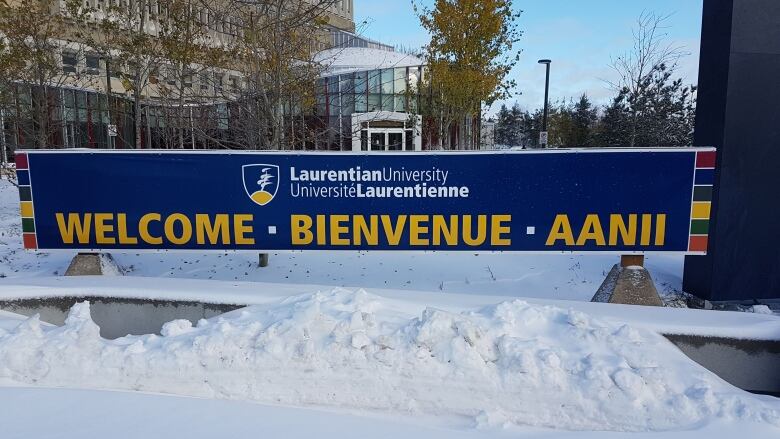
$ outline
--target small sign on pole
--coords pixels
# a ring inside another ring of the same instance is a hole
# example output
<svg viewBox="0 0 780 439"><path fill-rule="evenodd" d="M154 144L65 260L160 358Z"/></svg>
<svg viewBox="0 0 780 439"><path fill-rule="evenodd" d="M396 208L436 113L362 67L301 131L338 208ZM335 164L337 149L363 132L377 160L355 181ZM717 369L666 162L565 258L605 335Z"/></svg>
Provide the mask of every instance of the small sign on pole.
<svg viewBox="0 0 780 439"><path fill-rule="evenodd" d="M118 133L117 130L117 126L114 124L110 124L107 126L108 134L111 137L116 137Z"/></svg>
<svg viewBox="0 0 780 439"><path fill-rule="evenodd" d="M546 131L541 131L540 134L539 143L541 147L544 147L548 145L548 132Z"/></svg>

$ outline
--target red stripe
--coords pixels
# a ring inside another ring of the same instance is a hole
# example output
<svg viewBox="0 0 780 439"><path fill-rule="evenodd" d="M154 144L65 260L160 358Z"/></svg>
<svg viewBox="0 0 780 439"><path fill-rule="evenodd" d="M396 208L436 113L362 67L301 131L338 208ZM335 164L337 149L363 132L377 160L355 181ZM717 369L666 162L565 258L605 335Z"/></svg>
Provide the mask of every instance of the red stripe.
<svg viewBox="0 0 780 439"><path fill-rule="evenodd" d="M16 169L21 170L28 169L28 158L26 153L17 153L15 156L15 161Z"/></svg>
<svg viewBox="0 0 780 439"><path fill-rule="evenodd" d="M714 168L716 165L716 151L709 151L707 152L697 152L696 167L699 168Z"/></svg>
<svg viewBox="0 0 780 439"><path fill-rule="evenodd" d="M690 236L690 242L689 251L696 252L706 252L708 249L708 236Z"/></svg>
<svg viewBox="0 0 780 439"><path fill-rule="evenodd" d="M23 238L24 248L27 249L37 249L37 242L36 235L33 233L25 233L23 234Z"/></svg>

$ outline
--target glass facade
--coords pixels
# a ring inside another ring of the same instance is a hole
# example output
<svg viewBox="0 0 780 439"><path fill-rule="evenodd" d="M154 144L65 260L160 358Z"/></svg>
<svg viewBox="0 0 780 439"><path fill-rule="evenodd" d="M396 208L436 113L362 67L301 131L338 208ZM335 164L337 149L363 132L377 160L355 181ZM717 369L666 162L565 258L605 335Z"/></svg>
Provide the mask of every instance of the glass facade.
<svg viewBox="0 0 780 439"><path fill-rule="evenodd" d="M328 141L331 149L352 150L352 138L359 139L366 150L370 142L373 148L389 148L388 144L394 149L405 149L402 143L409 143L412 136L403 135L403 140L394 135L392 139L381 139L377 136L371 140L365 132L358 132L352 125L352 115L358 113L377 112L381 111L386 112L407 113L416 111L418 98L419 82L423 77L423 66L412 66L361 71L336 75L320 79L317 84L316 115L329 132Z"/></svg>

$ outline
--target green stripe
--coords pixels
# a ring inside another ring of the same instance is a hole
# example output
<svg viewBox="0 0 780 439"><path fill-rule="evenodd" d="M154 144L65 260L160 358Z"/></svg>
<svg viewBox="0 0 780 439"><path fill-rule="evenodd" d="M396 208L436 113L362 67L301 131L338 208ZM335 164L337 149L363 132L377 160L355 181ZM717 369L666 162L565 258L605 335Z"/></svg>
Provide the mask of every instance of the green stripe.
<svg viewBox="0 0 780 439"><path fill-rule="evenodd" d="M34 220L33 218L22 218L22 228L24 233L35 233Z"/></svg>
<svg viewBox="0 0 780 439"><path fill-rule="evenodd" d="M712 186L698 186L694 188L694 197L693 201L712 201Z"/></svg>
<svg viewBox="0 0 780 439"><path fill-rule="evenodd" d="M19 189L20 201L32 201L31 188L30 186L19 186Z"/></svg>
<svg viewBox="0 0 780 439"><path fill-rule="evenodd" d="M709 232L709 220L692 220L691 225L691 234L696 235L707 235Z"/></svg>

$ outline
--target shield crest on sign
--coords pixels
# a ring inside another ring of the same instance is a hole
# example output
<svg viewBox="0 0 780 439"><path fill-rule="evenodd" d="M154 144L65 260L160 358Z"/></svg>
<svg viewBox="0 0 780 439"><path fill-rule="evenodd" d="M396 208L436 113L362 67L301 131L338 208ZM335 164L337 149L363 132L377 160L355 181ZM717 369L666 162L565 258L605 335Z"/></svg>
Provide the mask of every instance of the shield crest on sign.
<svg viewBox="0 0 780 439"><path fill-rule="evenodd" d="M242 166L243 182L246 193L252 201L261 206L267 205L274 199L279 187L280 174L278 165L260 164L253 164Z"/></svg>

